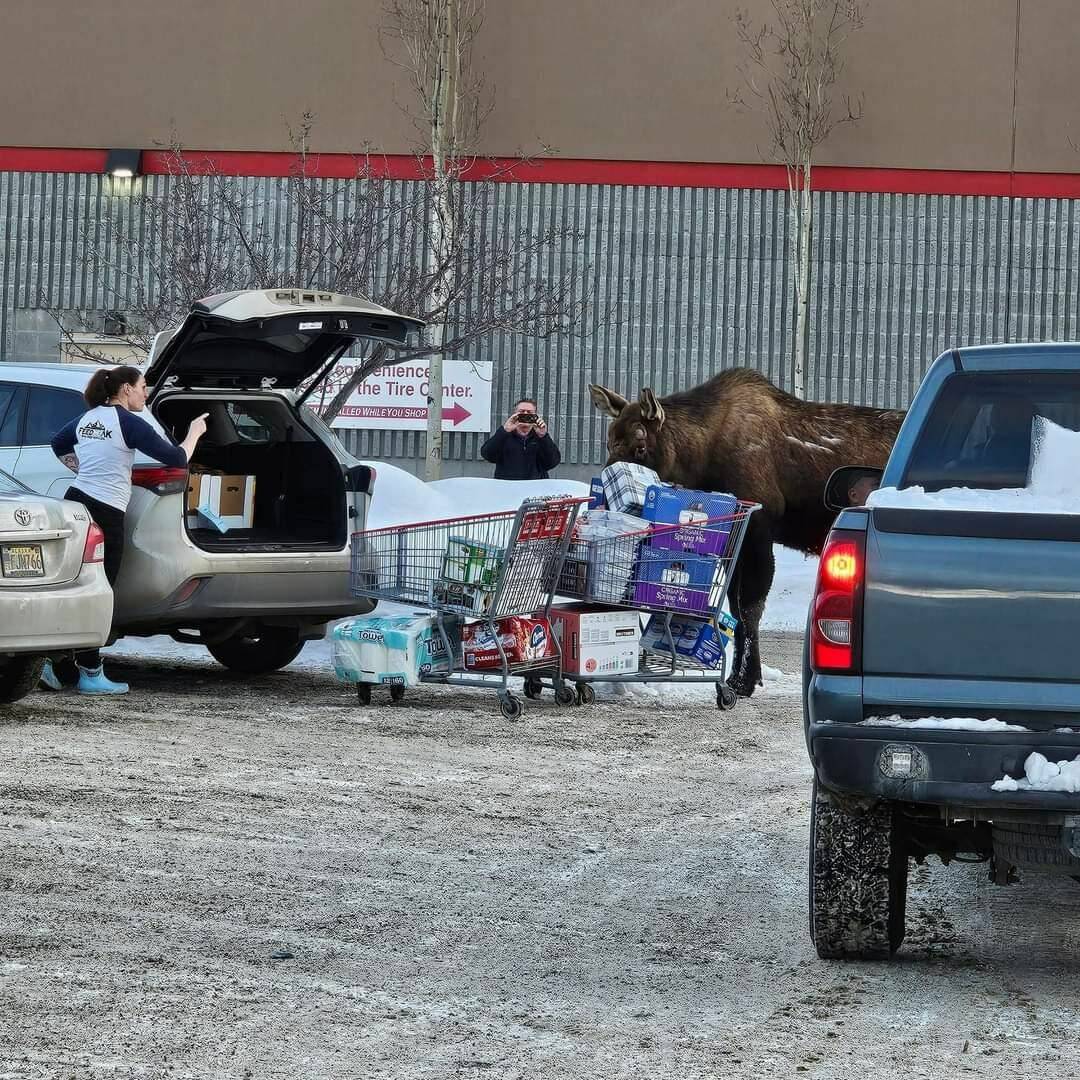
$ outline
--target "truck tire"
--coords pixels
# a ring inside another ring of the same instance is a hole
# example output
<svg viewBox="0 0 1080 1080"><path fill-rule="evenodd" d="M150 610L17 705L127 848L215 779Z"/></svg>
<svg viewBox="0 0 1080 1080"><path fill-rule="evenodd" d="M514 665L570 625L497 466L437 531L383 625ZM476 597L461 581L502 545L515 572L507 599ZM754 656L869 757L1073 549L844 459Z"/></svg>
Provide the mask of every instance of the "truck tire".
<svg viewBox="0 0 1080 1080"><path fill-rule="evenodd" d="M0 703L12 703L25 697L39 684L46 657L34 655L18 655L8 659L0 669Z"/></svg>
<svg viewBox="0 0 1080 1080"><path fill-rule="evenodd" d="M888 959L900 945L904 937L908 865L907 851L892 807L885 802L859 814L848 812L814 777L809 858L810 932L818 954L822 959Z"/></svg>
<svg viewBox="0 0 1080 1080"><path fill-rule="evenodd" d="M1070 853L1062 842L1062 826L1038 823L1001 822L993 825L992 834L995 859L1017 867L1062 872L1072 875L1080 874L1080 859Z"/></svg>
<svg viewBox="0 0 1080 1080"><path fill-rule="evenodd" d="M292 662L301 651L303 642L295 631L284 628L263 628L248 634L242 634L213 644L207 643L206 648L217 661L231 670L245 674L265 674L279 669Z"/></svg>

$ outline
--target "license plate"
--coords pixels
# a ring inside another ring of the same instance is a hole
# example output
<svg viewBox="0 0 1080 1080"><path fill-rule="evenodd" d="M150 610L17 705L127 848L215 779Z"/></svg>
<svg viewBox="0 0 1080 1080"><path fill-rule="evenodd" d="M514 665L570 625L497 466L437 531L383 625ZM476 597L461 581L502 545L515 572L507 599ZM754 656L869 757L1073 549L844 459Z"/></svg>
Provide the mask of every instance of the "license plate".
<svg viewBox="0 0 1080 1080"><path fill-rule="evenodd" d="M42 549L40 545L25 545L5 544L0 547L0 561L2 561L2 572L5 577L26 578L44 576Z"/></svg>

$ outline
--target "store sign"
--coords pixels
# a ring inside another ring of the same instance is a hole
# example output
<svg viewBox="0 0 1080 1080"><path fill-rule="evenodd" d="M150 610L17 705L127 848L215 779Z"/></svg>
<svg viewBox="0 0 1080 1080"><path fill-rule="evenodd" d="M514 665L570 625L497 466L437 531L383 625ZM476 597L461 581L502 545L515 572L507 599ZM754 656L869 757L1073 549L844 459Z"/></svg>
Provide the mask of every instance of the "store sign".
<svg viewBox="0 0 1080 1080"><path fill-rule="evenodd" d="M339 414L332 423L332 427L408 430L426 430L429 365L422 360L384 368L369 376L356 388ZM443 363L443 402L442 415L444 431L488 432L491 428L492 361L474 362L447 359ZM351 376L355 367L355 361L344 360L328 376L325 386L312 395L308 403L319 413Z"/></svg>

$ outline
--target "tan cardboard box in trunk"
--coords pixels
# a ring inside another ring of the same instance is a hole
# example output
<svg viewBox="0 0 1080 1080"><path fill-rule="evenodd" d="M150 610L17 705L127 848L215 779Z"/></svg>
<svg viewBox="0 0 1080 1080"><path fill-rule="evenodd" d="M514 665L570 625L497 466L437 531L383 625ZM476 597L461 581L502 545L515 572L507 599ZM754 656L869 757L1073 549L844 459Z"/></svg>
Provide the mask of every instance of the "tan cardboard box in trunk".
<svg viewBox="0 0 1080 1080"><path fill-rule="evenodd" d="M234 475L209 472L202 474L199 486L198 515L221 533L236 529L249 529L253 527L254 511L255 477L248 475Z"/></svg>

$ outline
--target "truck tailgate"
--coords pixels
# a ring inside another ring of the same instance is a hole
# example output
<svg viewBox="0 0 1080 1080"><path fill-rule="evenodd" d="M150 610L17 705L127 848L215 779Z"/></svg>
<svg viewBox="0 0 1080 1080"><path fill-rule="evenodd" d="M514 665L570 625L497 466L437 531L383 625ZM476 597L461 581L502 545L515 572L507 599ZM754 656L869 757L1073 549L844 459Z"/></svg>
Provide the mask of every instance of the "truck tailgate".
<svg viewBox="0 0 1080 1080"><path fill-rule="evenodd" d="M1080 517L881 508L873 510L867 539L864 608L863 671L866 676L917 676L924 678L1080 683Z"/></svg>

